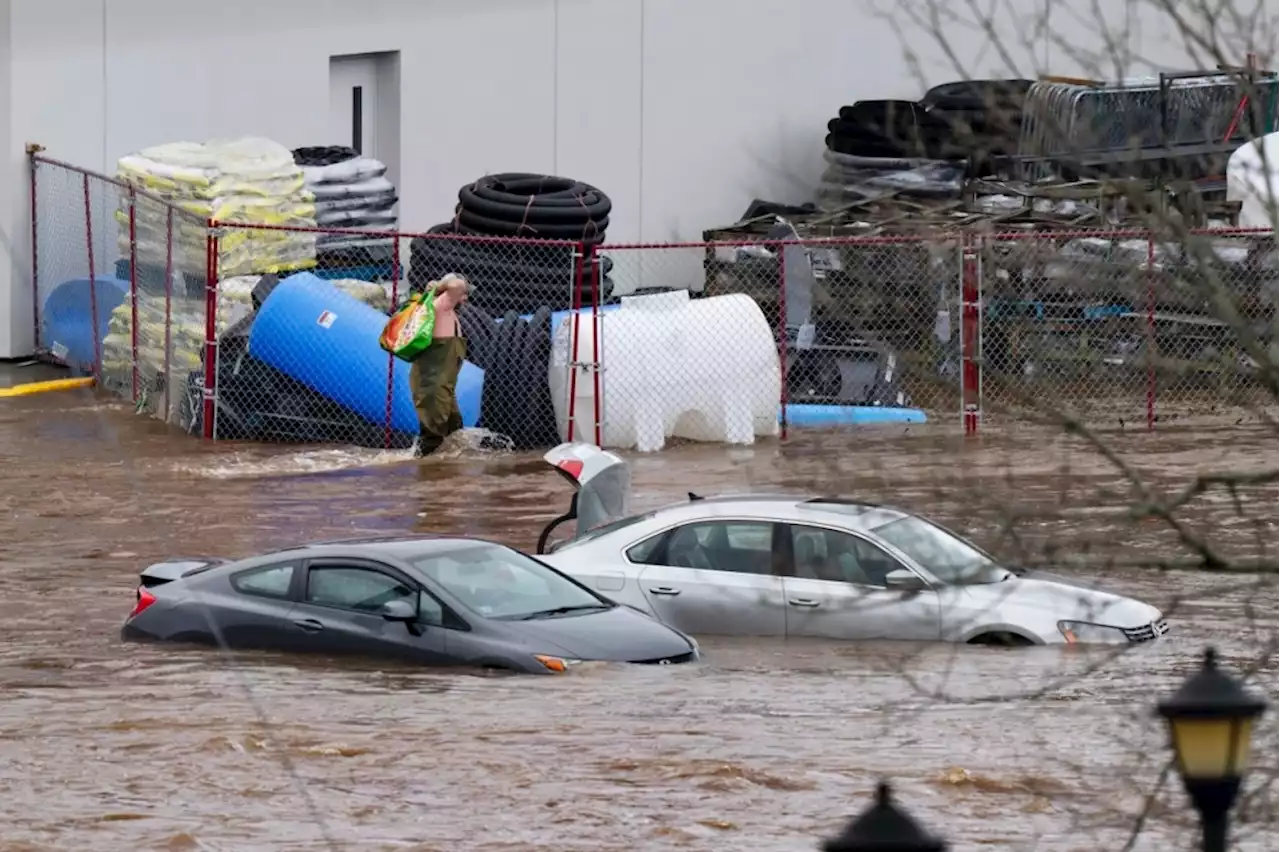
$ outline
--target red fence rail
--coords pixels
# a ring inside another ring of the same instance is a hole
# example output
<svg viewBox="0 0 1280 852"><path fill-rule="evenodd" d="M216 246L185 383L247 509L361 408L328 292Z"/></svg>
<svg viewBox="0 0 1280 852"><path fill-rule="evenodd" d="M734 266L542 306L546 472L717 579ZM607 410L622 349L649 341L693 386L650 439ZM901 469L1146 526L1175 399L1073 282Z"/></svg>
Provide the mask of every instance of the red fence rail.
<svg viewBox="0 0 1280 852"><path fill-rule="evenodd" d="M335 338L298 326L296 344L266 350L246 330L263 316L253 292L265 274L313 273L289 286L297 310L320 308L303 287L365 303L353 312L371 322L449 271L463 274L478 287L463 328L470 347L458 395L465 419L529 448L564 439L652 449L673 438L748 440L800 428L857 423L903 409L923 411L975 433L984 419L1032 415L1046 398L1089 422L1156 425L1184 414L1275 404L1251 367L1259 348L1275 347L1276 240L1269 231L1200 231L1178 244L1136 229L987 234L949 232L923 236L629 245L216 222L141 187L35 154L31 158L32 265L37 345L41 352L98 377L101 385L145 411L207 438L344 442L391 448L411 445L416 429L408 367L381 353L356 355ZM311 325L335 322L326 308Z"/></svg>

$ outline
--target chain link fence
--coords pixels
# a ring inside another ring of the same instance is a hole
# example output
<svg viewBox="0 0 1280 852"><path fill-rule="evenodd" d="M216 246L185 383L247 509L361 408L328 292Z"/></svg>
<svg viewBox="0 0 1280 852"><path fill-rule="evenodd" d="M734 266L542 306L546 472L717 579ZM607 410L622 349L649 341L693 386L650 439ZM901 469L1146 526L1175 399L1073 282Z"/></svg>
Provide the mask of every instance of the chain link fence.
<svg viewBox="0 0 1280 852"><path fill-rule="evenodd" d="M206 221L146 191L120 181L37 156L31 162L33 201L33 283L36 309L35 330L38 352L81 373L95 376L101 387L134 403L138 410L175 424L183 423L187 375L200 367L206 344Z"/></svg>
<svg viewBox="0 0 1280 852"><path fill-rule="evenodd" d="M466 277L476 289L458 316L467 351L455 390L464 425L490 431L501 446L530 450L568 439L650 450L674 440L743 442L800 428L834 428L886 421L959 420L972 432L981 419L1011 421L1044 416L1046 404L1090 424L1152 427L1190 416L1235 417L1275 406L1274 376L1259 375L1258 362L1276 362L1277 243L1272 232L1201 231L1174 243L1137 230L984 234L951 231L928 236L597 246L525 239L216 223L142 188L35 155L32 159L33 269L38 347L148 413L207 438L410 447L418 431L410 366L370 345L396 307L451 272Z"/></svg>
<svg viewBox="0 0 1280 852"><path fill-rule="evenodd" d="M1177 243L1137 231L1090 231L989 236L980 242L982 403L987 416L1022 417L1049 403L1083 422L1100 425L1150 427L1192 415L1242 416L1245 411L1275 405L1258 373L1258 353L1275 357L1277 262L1275 237L1270 232L1200 231Z"/></svg>
<svg viewBox="0 0 1280 852"><path fill-rule="evenodd" d="M666 439L743 441L793 428L846 426L904 418L903 409L958 410L958 335L959 257L955 242L913 239L723 242L677 245L600 246L600 254L613 264L602 293L610 303L629 296L667 294L635 303L635 321L602 317L599 352L579 367L579 385L603 375L599 416L606 445L653 448ZM585 434L595 426L580 411L576 423ZM595 390L579 393L574 402L594 401Z"/></svg>
<svg viewBox="0 0 1280 852"><path fill-rule="evenodd" d="M263 276L260 272L218 276L217 301L218 323L214 437L225 439L334 443L398 449L410 448L419 436L413 371L409 364L377 348L375 342L391 313L450 273L464 276L475 288L459 315L459 331L466 341L466 357L457 381L456 396L463 425L488 430L500 446L521 450L553 445L560 440L548 375L554 326L567 315L584 273L583 252L573 243L437 234L413 236L398 233L316 228L307 229L324 249L321 263L301 274ZM220 244L251 231L298 234L304 229L219 223L215 235Z"/></svg>

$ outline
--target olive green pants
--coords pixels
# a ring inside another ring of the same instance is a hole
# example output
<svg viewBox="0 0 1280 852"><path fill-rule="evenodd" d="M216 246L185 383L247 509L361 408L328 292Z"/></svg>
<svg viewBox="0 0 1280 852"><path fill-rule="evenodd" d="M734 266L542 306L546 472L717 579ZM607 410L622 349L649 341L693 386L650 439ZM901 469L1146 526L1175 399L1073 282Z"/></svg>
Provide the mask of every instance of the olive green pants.
<svg viewBox="0 0 1280 852"><path fill-rule="evenodd" d="M466 340L460 337L436 338L410 366L410 386L419 421L420 433L418 455L429 454L439 447L444 438L464 427L456 396L456 383L466 352Z"/></svg>

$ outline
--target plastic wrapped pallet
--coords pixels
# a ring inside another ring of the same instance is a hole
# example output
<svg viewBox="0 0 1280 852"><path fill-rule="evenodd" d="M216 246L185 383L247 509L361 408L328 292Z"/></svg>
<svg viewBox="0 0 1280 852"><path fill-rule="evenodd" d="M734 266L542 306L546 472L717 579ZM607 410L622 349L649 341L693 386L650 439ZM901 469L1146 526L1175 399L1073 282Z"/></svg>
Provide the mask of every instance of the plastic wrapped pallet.
<svg viewBox="0 0 1280 852"><path fill-rule="evenodd" d="M184 387L186 374L201 367L205 343L205 305L202 299L174 298L170 306L169 333L172 346L169 366L171 387ZM143 293L138 294L138 367L144 386L159 388L164 384L156 379L165 372L165 297ZM102 344L103 371L105 379L125 387L131 379L133 343L131 302L128 298L111 313L107 335ZM260 279L256 274L222 279L219 283L219 300L217 327L219 335L253 311L251 292ZM389 286L362 280L340 279L329 283L381 312L389 312L391 308Z"/></svg>
<svg viewBox="0 0 1280 852"><path fill-rule="evenodd" d="M348 146L300 147L292 152L295 161L302 169L306 187L315 199L317 225L322 228L391 233L398 228L397 193L395 186L386 178L387 166L378 160L363 156ZM321 266L338 267L383 263L390 259L395 249L395 239L382 235L365 236L348 233L320 234L317 243L317 254Z"/></svg>
<svg viewBox="0 0 1280 852"><path fill-rule="evenodd" d="M161 197L193 215L173 217L173 258L176 269L203 276L206 268L205 220L212 219L225 223L315 228L315 199L306 189L304 177L288 149L268 139L251 138L203 143L180 142L156 146L119 159L117 169L118 178ZM254 230L229 227L219 235L218 277L293 271L315 266L315 233L308 231ZM163 267L166 260L167 210L160 205L140 203L135 216L138 264ZM119 247L123 258L129 254L129 224L128 199L122 197L116 216L119 223Z"/></svg>

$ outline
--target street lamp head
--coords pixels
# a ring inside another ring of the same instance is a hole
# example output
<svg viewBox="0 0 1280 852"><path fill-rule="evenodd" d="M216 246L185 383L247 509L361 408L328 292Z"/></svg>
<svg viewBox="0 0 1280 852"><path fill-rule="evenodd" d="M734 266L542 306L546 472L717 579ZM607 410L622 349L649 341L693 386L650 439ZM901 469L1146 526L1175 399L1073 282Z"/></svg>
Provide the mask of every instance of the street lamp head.
<svg viewBox="0 0 1280 852"><path fill-rule="evenodd" d="M822 846L823 852L946 852L948 846L946 842L925 832L915 820L896 806L892 800L889 784L882 781L877 786L874 803L851 822L840 835L824 842Z"/></svg>
<svg viewBox="0 0 1280 852"><path fill-rule="evenodd" d="M1205 651L1202 668L1186 680L1172 696L1158 705L1158 714L1167 720L1179 772L1187 781L1238 779L1248 763L1253 721L1267 709L1265 701L1245 690L1238 680L1218 668L1216 650L1210 648Z"/></svg>

